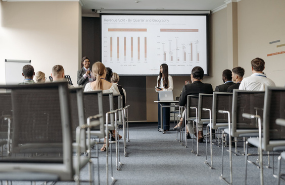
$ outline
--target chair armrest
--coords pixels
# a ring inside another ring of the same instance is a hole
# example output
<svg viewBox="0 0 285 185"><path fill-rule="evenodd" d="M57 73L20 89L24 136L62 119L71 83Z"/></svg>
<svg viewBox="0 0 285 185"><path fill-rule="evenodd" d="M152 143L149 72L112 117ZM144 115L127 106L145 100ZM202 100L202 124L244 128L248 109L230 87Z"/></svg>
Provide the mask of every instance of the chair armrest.
<svg viewBox="0 0 285 185"><path fill-rule="evenodd" d="M276 120L276 124L278 125L285 126L285 119L282 119L280 118Z"/></svg>

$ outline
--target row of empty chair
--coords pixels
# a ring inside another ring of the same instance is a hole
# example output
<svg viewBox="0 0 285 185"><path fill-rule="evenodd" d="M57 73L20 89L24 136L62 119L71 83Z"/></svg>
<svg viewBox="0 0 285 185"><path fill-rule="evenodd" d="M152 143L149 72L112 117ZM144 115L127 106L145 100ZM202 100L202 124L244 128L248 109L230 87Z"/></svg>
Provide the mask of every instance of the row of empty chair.
<svg viewBox="0 0 285 185"><path fill-rule="evenodd" d="M109 176L108 145L116 144L116 167L118 171L121 164L119 154L118 126L122 124L123 130L124 152L125 156L127 155L126 148L126 143L128 122L127 107L122 106L121 96L110 93L104 93L100 90L91 92L83 92L83 88L74 88L68 89L68 82L56 82L52 83L23 85L1 85L0 89L8 90L10 92L4 93L0 93L0 108L1 118L0 133L2 150L0 160L0 181L73 181L77 184L87 181L80 179L80 170L88 164L89 177L88 182L95 185L95 176L97 179L97 184L100 184L99 163L98 144L103 142L105 137L107 146L106 157L106 181L109 185ZM115 130L115 141L109 141L109 130ZM92 158L97 158L97 175L94 174ZM112 183L116 182L112 170L111 168L111 175ZM112 149L111 152L111 167L112 169Z"/></svg>
<svg viewBox="0 0 285 185"><path fill-rule="evenodd" d="M262 156L264 152L268 155L268 165L270 165L269 152L278 152L285 151L285 127L280 125L285 123L281 121L285 118L285 88L281 87L267 87L266 91L252 91L234 90L233 93L214 92L213 94L199 94L199 96L188 95L187 99L186 112L184 119L186 124L195 124L198 134L198 123L202 123L206 128L206 146L205 150L206 154L206 159L205 163L212 169L214 168L213 161L213 138L212 133L214 130L216 143L218 146L222 145L222 161L216 161L222 164L222 172L220 178L229 184L233 184L232 163L232 152L236 155L245 155L246 161L244 166L246 171L248 162L254 164L260 168L260 184L263 184L263 169ZM223 175L224 144L228 144L226 143L228 137L229 143L230 178L228 181ZM255 162L248 160L248 143L258 148L256 156L258 156L258 160ZM194 149L194 139L192 139L192 152L199 156L199 144L197 138L196 151ZM243 151L238 151L237 144L238 140L244 142ZM210 143L210 162L208 159L208 139ZM185 147L187 147L186 128L185 130ZM232 142L236 143L233 151L232 149ZM285 153L282 153L281 157L285 158ZM275 174L274 176L279 178L281 176ZM245 175L245 184L247 180L247 175ZM279 123L275 122L279 119ZM233 137L235 141L231 141Z"/></svg>

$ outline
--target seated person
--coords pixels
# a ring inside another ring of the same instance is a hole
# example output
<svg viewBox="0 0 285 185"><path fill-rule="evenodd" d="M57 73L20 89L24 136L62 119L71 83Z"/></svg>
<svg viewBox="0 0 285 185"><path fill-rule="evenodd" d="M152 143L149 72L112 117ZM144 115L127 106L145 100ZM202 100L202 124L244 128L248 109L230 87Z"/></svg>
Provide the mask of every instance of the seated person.
<svg viewBox="0 0 285 185"><path fill-rule="evenodd" d="M104 64L100 63L102 62L97 62L92 65L92 72L96 79L94 82L87 83L84 89L85 92L88 91L102 90L104 92L102 93L112 92L117 95L120 94L117 84L108 82L109 81L105 80L106 74L106 70ZM101 151L106 151L106 144L104 144L101 149ZM115 133L114 131L112 132L113 138L115 138ZM121 138L120 135L119 138ZM106 142L106 140L103 141Z"/></svg>
<svg viewBox="0 0 285 185"><path fill-rule="evenodd" d="M106 81L111 82L111 79L113 75L112 69L108 67L106 67L106 75L105 80L108 80Z"/></svg>
<svg viewBox="0 0 285 185"><path fill-rule="evenodd" d="M239 89L240 84L243 79L244 73L245 72L243 68L241 67L236 67L232 69L232 80L236 83L228 87L227 92L231 92L232 94L233 90L234 89Z"/></svg>
<svg viewBox="0 0 285 185"><path fill-rule="evenodd" d="M22 70L22 76L24 76L24 80L21 84L20 82L19 85L30 84L35 83L33 79L34 75L35 75L33 66L31 65L25 65Z"/></svg>
<svg viewBox="0 0 285 185"><path fill-rule="evenodd" d="M113 83L108 82L110 81L105 80L106 76L106 72L104 64L102 64L101 62L97 62L93 64L92 68L92 72L96 79L94 82L87 83L84 89L84 91L90 91L99 90L103 90L103 93L108 92L113 92L113 94L120 94L117 84Z"/></svg>
<svg viewBox="0 0 285 185"><path fill-rule="evenodd" d="M41 72L43 71L38 71L35 76L35 79L37 83L45 83L46 80L45 73Z"/></svg>
<svg viewBox="0 0 285 185"><path fill-rule="evenodd" d="M232 72L228 69L227 69L223 71L222 75L222 79L224 83L224 84L217 86L216 85L215 91L218 92L227 92L228 87L234 84L232 81Z"/></svg>
<svg viewBox="0 0 285 185"><path fill-rule="evenodd" d="M55 65L54 67L53 65L51 76L53 78L53 82L60 81L67 81L65 78L64 69L62 65ZM73 87L72 85L68 84L68 87Z"/></svg>
<svg viewBox="0 0 285 185"><path fill-rule="evenodd" d="M119 77L120 76L116 73L113 73L111 80L111 83L113 83L117 84L119 90L122 97L123 105L123 107L125 107L126 101L126 92L124 88L123 89L121 85L118 85Z"/></svg>
<svg viewBox="0 0 285 185"><path fill-rule="evenodd" d="M263 71L265 68L265 62L263 59L259 58L256 58L251 61L252 71L253 74L250 76L243 79L239 87L239 90L259 91L265 91L267 85L268 86L275 86L275 84L271 79L267 78L264 72Z"/></svg>
<svg viewBox="0 0 285 185"><path fill-rule="evenodd" d="M212 94L213 92L212 86L211 84L203 83L202 82L204 74L204 70L201 67L197 66L193 68L191 74L191 78L192 84L188 84L184 86L180 97L179 104L181 106L185 106L187 102L187 96L190 95L194 95L198 96L200 94L198 93ZM203 142L203 125L200 123L198 123L198 128L199 132L198 133L198 137L197 137L199 142ZM188 129L190 133L196 135L195 131L196 129L194 131L192 124L187 124ZM181 123L181 120L178 126L182 126L183 120Z"/></svg>

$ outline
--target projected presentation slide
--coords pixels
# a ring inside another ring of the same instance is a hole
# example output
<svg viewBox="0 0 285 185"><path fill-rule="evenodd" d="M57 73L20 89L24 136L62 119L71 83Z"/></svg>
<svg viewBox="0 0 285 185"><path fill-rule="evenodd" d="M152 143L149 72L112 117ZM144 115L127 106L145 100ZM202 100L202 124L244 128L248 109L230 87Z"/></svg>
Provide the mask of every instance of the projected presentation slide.
<svg viewBox="0 0 285 185"><path fill-rule="evenodd" d="M102 61L106 66L111 68L120 75L157 75L161 64L166 63L169 67L169 74L176 75L189 75L193 67L200 66L204 69L206 75L207 71L207 43L206 20L206 16L157 16L135 15L102 15Z"/></svg>

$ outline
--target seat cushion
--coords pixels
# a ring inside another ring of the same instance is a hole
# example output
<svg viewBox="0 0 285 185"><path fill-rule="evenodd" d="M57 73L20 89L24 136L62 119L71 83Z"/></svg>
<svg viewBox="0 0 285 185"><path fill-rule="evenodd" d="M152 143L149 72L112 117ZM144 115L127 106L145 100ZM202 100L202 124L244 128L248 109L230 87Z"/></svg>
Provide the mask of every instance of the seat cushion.
<svg viewBox="0 0 285 185"><path fill-rule="evenodd" d="M73 152L76 152L78 144L76 143L72 143L73 148ZM94 144L96 143L95 140L91 140L90 142L90 146L91 148L96 145ZM88 142L89 142L87 138L86 140L86 151L88 148ZM81 149L81 153L85 152L85 150L82 146Z"/></svg>
<svg viewBox="0 0 285 185"><path fill-rule="evenodd" d="M285 159L285 152L282 152L281 155L282 158Z"/></svg>
<svg viewBox="0 0 285 185"><path fill-rule="evenodd" d="M1 172L0 175L0 180L17 181L57 181L59 180L59 176L58 175L42 173L32 172L24 172L6 173Z"/></svg>
<svg viewBox="0 0 285 185"><path fill-rule="evenodd" d="M243 129L238 129L237 128L236 133L233 133L235 134L230 136L235 137L257 137L259 136L257 128L256 130L252 130L251 128L251 130ZM225 133L229 134L229 129L227 128L223 130L225 131Z"/></svg>
<svg viewBox="0 0 285 185"><path fill-rule="evenodd" d="M269 145L267 146L266 151L284 151L285 149L285 140L272 140L274 141L269 141ZM257 147L261 146L260 145L259 142L259 138L250 138L249 137L248 142L251 144ZM265 149L264 144L264 138L262 138L262 147L263 151Z"/></svg>
<svg viewBox="0 0 285 185"><path fill-rule="evenodd" d="M84 166L85 168L85 165L89 162L89 158L86 156L80 156L80 159L79 166L81 170ZM75 171L78 166L78 160L77 156L74 156L73 159L73 170Z"/></svg>

